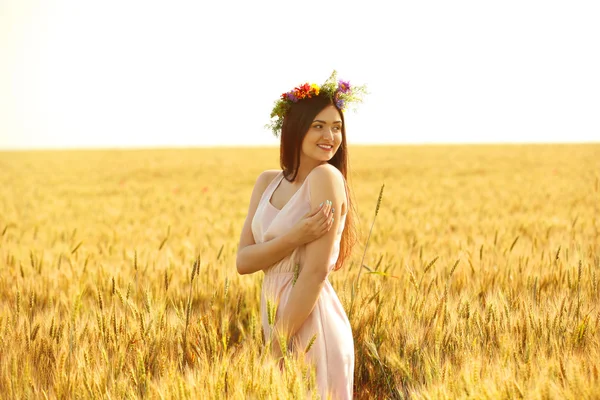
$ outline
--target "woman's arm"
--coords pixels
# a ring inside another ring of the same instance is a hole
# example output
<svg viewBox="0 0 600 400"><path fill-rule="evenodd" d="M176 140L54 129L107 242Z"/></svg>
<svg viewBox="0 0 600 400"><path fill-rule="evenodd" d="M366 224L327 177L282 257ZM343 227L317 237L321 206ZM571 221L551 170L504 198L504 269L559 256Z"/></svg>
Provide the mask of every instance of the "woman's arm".
<svg viewBox="0 0 600 400"><path fill-rule="evenodd" d="M251 225L257 208L264 191L269 184L276 176L275 171L264 171L258 177L252 192L248 213L241 233L236 260L237 269L239 274L250 274L261 270L273 264L282 259L293 251L297 246L292 238L286 235L278 237L264 243L256 244L253 235Z"/></svg>
<svg viewBox="0 0 600 400"><path fill-rule="evenodd" d="M250 274L264 269L274 264L290 254L298 247L321 236L330 229L331 225L327 216L330 214L330 206L320 205L306 215L289 231L264 243L256 244L252 232L251 225L257 208L264 191L277 174L276 171L265 171L258 178L252 193L248 213L241 234L236 260L237 271L241 274Z"/></svg>
<svg viewBox="0 0 600 400"><path fill-rule="evenodd" d="M332 227L326 234L306 245L305 261L302 269L292 290L279 319L274 326L278 335L283 335L288 338L294 335L313 310L317 301L324 282L328 275L330 258L334 245L346 196L344 180L340 173L331 164L325 164L317 167L309 174L311 193L311 206L329 200L333 203L335 211L332 215L334 219ZM279 346L275 343L276 353Z"/></svg>
<svg viewBox="0 0 600 400"><path fill-rule="evenodd" d="M238 250L236 261L237 270L240 275L255 273L273 265L287 256L292 253L295 248L300 247L287 234L262 243L256 244L249 244Z"/></svg>

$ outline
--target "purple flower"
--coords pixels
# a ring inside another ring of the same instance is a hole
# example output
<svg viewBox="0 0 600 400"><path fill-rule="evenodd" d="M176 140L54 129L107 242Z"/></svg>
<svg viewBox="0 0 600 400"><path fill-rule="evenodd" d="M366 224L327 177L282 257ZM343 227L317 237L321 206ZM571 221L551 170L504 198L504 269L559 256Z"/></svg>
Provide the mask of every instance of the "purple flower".
<svg viewBox="0 0 600 400"><path fill-rule="evenodd" d="M337 98L335 102L337 107L340 109L343 109L344 107L344 101L345 100Z"/></svg>
<svg viewBox="0 0 600 400"><path fill-rule="evenodd" d="M293 91L287 93L287 99L288 99L293 102L294 102L294 103L298 101L297 97L294 95Z"/></svg>
<svg viewBox="0 0 600 400"><path fill-rule="evenodd" d="M346 93L350 91L350 85L349 81L339 80L338 83L338 91L343 92L341 93Z"/></svg>

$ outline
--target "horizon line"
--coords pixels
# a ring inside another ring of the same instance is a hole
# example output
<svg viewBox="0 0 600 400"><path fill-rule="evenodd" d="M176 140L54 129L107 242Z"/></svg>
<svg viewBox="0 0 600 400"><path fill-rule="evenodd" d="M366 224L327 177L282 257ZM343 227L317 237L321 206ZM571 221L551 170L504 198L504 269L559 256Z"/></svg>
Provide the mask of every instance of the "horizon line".
<svg viewBox="0 0 600 400"><path fill-rule="evenodd" d="M259 144L255 145L251 144L234 145L228 144L215 144L213 145L178 145L133 146L63 147L0 148L0 153L37 152L54 152L77 151L132 151L155 150L180 150L223 149L258 149L279 148L281 144ZM414 147L421 146L425 147L446 146L526 146L589 145L600 145L600 139L599 141L547 142L434 142L412 143L361 143L349 144L349 147Z"/></svg>

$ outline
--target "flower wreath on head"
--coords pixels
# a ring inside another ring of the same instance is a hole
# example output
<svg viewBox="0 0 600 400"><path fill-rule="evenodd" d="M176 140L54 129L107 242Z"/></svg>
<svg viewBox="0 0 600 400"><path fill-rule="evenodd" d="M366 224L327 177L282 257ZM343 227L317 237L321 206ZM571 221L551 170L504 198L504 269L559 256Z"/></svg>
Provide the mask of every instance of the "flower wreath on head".
<svg viewBox="0 0 600 400"><path fill-rule="evenodd" d="M276 137L280 134L285 116L289 110L292 104L306 98L310 98L324 95L330 98L333 103L343 112L347 109L350 104L362 102L362 97L366 92L366 86L353 86L347 81L337 79L337 73L335 70L323 85L305 83L295 88L291 91L282 94L280 98L276 101L271 114L271 122L265 126L273 132Z"/></svg>

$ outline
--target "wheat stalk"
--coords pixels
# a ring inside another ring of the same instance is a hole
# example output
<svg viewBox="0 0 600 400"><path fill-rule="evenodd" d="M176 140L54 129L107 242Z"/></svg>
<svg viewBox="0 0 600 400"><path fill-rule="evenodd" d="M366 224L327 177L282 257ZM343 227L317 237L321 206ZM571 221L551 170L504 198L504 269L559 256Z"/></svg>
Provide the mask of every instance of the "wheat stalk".
<svg viewBox="0 0 600 400"><path fill-rule="evenodd" d="M198 273L201 263L201 259L199 254L192 267L190 278L190 282L188 299L186 308L185 323L185 328L184 328L182 345L183 355L182 366L187 365L187 333L189 325L191 312L191 305L193 285L194 280Z"/></svg>
<svg viewBox="0 0 600 400"><path fill-rule="evenodd" d="M364 260L373 228L377 216L379 211L383 195L385 184L382 184L378 198L373 219L366 242L364 252L363 250L363 255L359 264L359 271L352 287L351 298L350 314L352 313L356 294L356 290L360 289L360 277L362 272Z"/></svg>

